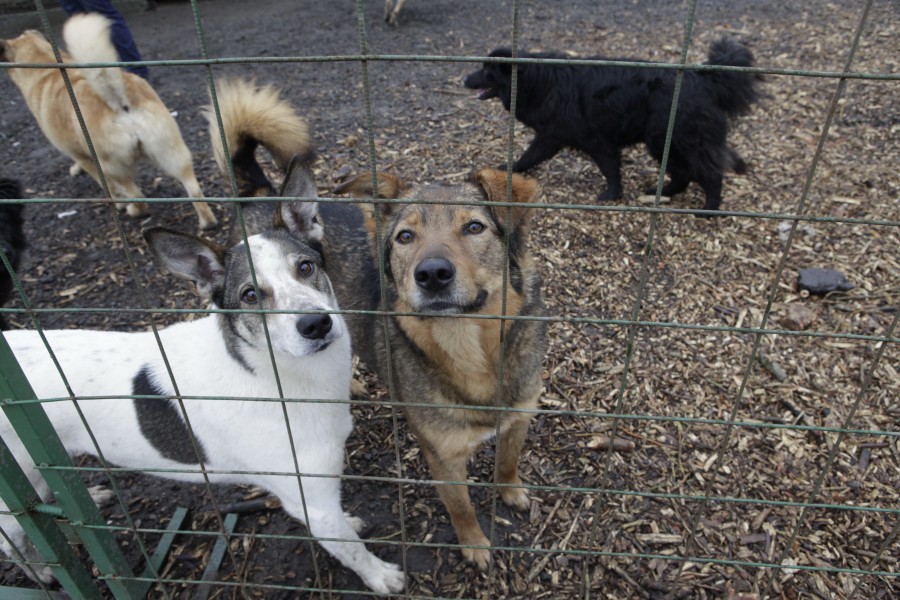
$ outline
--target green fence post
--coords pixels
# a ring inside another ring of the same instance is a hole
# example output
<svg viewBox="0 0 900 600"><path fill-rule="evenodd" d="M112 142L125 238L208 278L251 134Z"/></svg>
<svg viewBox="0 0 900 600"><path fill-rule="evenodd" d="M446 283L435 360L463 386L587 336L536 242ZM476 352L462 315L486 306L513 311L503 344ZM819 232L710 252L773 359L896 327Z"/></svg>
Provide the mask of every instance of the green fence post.
<svg viewBox="0 0 900 600"><path fill-rule="evenodd" d="M51 568L55 577L65 589L85 599L101 598L100 593L88 572L77 556L52 516L32 511L33 507L41 501L27 477L4 441L0 438L0 495L10 511L14 514L29 539Z"/></svg>
<svg viewBox="0 0 900 600"><path fill-rule="evenodd" d="M137 599L143 596L141 583L136 581L121 581L120 576L133 577L132 572L109 530L89 527L77 527L81 525L105 526L105 522L85 486L40 404L36 403L23 403L19 401L36 399L34 392L4 336L0 333L0 400L4 412L53 493L54 497L70 522L91 558L104 576L111 591L117 599ZM41 469L48 465L63 467L63 469ZM30 518L35 518L35 513L29 513Z"/></svg>

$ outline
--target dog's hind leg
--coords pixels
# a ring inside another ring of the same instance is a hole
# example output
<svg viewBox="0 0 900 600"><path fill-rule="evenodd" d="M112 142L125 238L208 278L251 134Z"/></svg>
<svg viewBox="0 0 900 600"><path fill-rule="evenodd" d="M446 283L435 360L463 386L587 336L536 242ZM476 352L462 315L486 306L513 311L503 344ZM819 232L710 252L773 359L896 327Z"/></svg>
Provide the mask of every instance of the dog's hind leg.
<svg viewBox="0 0 900 600"><path fill-rule="evenodd" d="M684 191L689 185L691 180L678 172L670 173L670 180L663 188L661 192L661 196L666 197L671 197ZM646 188L645 193L649 195L656 195L656 186Z"/></svg>
<svg viewBox="0 0 900 600"><path fill-rule="evenodd" d="M461 483L442 483L436 485L439 496L449 512L452 524L456 532L463 556L467 561L472 562L482 571L487 570L491 560L489 549L490 541L484 534L479 524L465 482L467 477L466 464L471 449L461 444L452 455L445 451L440 457L429 449L427 444L423 444L426 458L434 478L439 481L452 481ZM481 546L476 548L465 546Z"/></svg>
<svg viewBox="0 0 900 600"><path fill-rule="evenodd" d="M562 150L563 144L557 140L537 134L521 157L513 163L513 172L524 172L553 157ZM505 169L507 165L501 165L500 169Z"/></svg>
<svg viewBox="0 0 900 600"><path fill-rule="evenodd" d="M722 197L721 197L723 181L723 176L719 173L702 176L699 182L706 196L706 200L703 209L712 211L719 210L721 203ZM709 217L713 215L704 215L698 214L694 216Z"/></svg>
<svg viewBox="0 0 900 600"><path fill-rule="evenodd" d="M184 188L190 198L194 199L193 206L198 217L200 229L207 230L216 226L217 220L209 206L203 199L203 194L193 168L191 153L182 140L176 122L166 113L167 118L160 126L166 128L165 132L152 136L146 135L144 149L146 156L166 174L178 180Z"/></svg>
<svg viewBox="0 0 900 600"><path fill-rule="evenodd" d="M203 194L195 175L192 164L188 162L181 176L174 176L182 183L190 198L204 198ZM213 228L217 225L217 219L206 201L199 200L195 200L192 204L198 217L200 229L206 230Z"/></svg>

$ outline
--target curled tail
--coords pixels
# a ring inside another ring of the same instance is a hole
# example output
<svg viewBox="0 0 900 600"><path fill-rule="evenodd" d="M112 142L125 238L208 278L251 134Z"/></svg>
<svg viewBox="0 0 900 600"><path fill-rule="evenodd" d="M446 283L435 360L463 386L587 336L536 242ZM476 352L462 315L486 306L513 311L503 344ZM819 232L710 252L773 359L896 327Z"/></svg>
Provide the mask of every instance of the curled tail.
<svg viewBox="0 0 900 600"><path fill-rule="evenodd" d="M274 188L263 172L255 156L256 149L260 144L267 149L280 169L285 173L294 155L307 159L312 156L307 122L298 115L290 104L280 98L278 91L272 86L257 87L255 83L239 79L224 79L216 82L216 94L230 160L239 189L240 197L267 196L276 196ZM211 141L216 160L221 172L227 174L226 157L218 122L213 105L202 109L209 123Z"/></svg>
<svg viewBox="0 0 900 600"><path fill-rule="evenodd" d="M757 86L764 78L759 74L731 71L702 71L702 76L711 86L717 103L729 116L734 117L749 112L751 105L759 99L760 93ZM708 54L707 65L715 65L745 67L754 67L754 58L752 52L746 46L727 36L724 36L711 44Z"/></svg>
<svg viewBox="0 0 900 600"><path fill-rule="evenodd" d="M76 63L110 63L119 61L118 54L111 41L110 34L111 22L102 15L95 13L84 13L74 15L67 20L63 28L63 36L68 52ZM127 110L130 104L125 85L123 71L117 67L83 69L80 71L88 83L103 99L112 108L118 111Z"/></svg>

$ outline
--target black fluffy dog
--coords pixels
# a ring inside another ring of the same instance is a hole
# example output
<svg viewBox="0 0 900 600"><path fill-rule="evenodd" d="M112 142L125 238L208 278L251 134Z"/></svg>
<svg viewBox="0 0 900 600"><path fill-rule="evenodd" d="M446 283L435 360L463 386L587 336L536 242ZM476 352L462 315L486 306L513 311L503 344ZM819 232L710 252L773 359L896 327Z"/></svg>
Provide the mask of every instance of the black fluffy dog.
<svg viewBox="0 0 900 600"><path fill-rule="evenodd" d="M11 204L5 203L0 205L0 247L7 256L12 268L18 269L20 258L26 246L25 236L23 230L23 204ZM22 195L19 183L13 179L0 178L0 199L5 200L20 199ZM0 262L0 305L5 304L11 295L13 288L12 278L6 268ZM0 330L8 330L9 328L4 315L0 312Z"/></svg>
<svg viewBox="0 0 900 600"><path fill-rule="evenodd" d="M567 146L587 153L597 164L607 181L607 189L598 196L602 202L621 198L621 148L642 142L658 162L662 157L677 73L670 69L615 66L520 64L518 68L516 118L535 130L535 137L523 155L511 166L515 172L525 171L552 157ZM723 172L730 169L742 174L747 166L737 153L727 145L729 119L748 112L759 96L757 87L758 75L732 71L685 71L679 99L667 169L671 179L661 193L670 196L683 191L691 181L697 182L706 194L705 210L716 210L720 207ZM510 109L512 64L485 62L482 68L465 77L466 88L477 89L481 100L499 97L506 109ZM723 37L711 45L706 64L748 67L755 63L751 51L731 38ZM568 58L564 54L548 52L536 53L520 52L520 58ZM510 49L498 48L489 57L511 57Z"/></svg>

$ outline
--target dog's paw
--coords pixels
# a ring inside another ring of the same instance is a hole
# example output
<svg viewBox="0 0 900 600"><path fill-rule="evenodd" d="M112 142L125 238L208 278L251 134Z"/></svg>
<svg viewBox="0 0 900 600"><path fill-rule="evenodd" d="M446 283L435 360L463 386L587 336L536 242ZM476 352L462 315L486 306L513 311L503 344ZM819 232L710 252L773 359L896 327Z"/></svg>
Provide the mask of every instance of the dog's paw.
<svg viewBox="0 0 900 600"><path fill-rule="evenodd" d="M348 523L355 533L356 532L358 534L364 529L366 524L364 520L360 517L354 516L349 513L345 512L344 515Z"/></svg>
<svg viewBox="0 0 900 600"><path fill-rule="evenodd" d="M108 488L102 485L88 487L88 492L95 505L99 507L102 507L112 502L115 497L115 493Z"/></svg>
<svg viewBox="0 0 900 600"><path fill-rule="evenodd" d="M485 548L463 548L462 551L463 558L468 562L472 563L481 571L487 571L490 565L491 559L491 555L489 550ZM488 544L487 539L484 544Z"/></svg>
<svg viewBox="0 0 900 600"><path fill-rule="evenodd" d="M599 194L597 198L599 202L603 203L621 199L621 190L612 189L608 189L603 192ZM655 188L652 193L655 194Z"/></svg>
<svg viewBox="0 0 900 600"><path fill-rule="evenodd" d="M366 585L375 592L384 593L399 592L403 590L405 586L403 570L397 564L386 562L371 554L372 564L366 573L360 573L360 575Z"/></svg>
<svg viewBox="0 0 900 600"><path fill-rule="evenodd" d="M78 163L74 163L70 166L69 170L69 174L72 178L73 177L77 176L83 172L83 170L79 164Z"/></svg>
<svg viewBox="0 0 900 600"><path fill-rule="evenodd" d="M138 202L127 203L126 212L130 217L138 217L146 215L148 212L149 208L147 203Z"/></svg>
<svg viewBox="0 0 900 600"><path fill-rule="evenodd" d="M524 511L530 509L530 498L526 489L518 487L505 487L500 489L500 495L503 502L507 505L519 511Z"/></svg>
<svg viewBox="0 0 900 600"><path fill-rule="evenodd" d="M351 396L357 398L365 398L368 394L366 384L354 378L351 378L350 387Z"/></svg>

